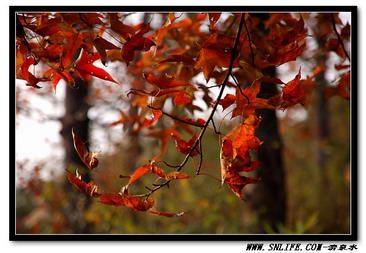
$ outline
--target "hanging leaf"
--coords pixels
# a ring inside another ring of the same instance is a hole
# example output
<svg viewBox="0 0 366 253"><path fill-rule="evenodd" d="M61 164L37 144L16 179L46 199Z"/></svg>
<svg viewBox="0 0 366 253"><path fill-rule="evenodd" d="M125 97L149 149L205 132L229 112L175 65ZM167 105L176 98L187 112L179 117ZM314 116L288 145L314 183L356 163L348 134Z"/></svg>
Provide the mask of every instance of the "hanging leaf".
<svg viewBox="0 0 366 253"><path fill-rule="evenodd" d="M84 49L82 55L80 59L76 64L75 69L77 69L82 75L85 74L91 75L99 78L105 80L113 82L117 84L119 83L113 79L106 71L93 65L92 63L98 59L100 58L99 54L92 54L88 55L88 53Z"/></svg>
<svg viewBox="0 0 366 253"><path fill-rule="evenodd" d="M92 169L98 166L98 159L96 158L97 154L97 152L89 152L88 149L85 144L76 134L72 128L72 134L74 146L80 158L89 169Z"/></svg>
<svg viewBox="0 0 366 253"><path fill-rule="evenodd" d="M94 197L98 197L101 195L98 191L98 186L92 181L91 181L88 183L84 182L81 178L81 175L77 176L68 171L67 172L67 177L70 183L72 184L79 190L87 195Z"/></svg>
<svg viewBox="0 0 366 253"><path fill-rule="evenodd" d="M162 112L159 110L152 110L152 112L153 114L151 119L147 119L145 118L143 122L144 126L145 126L149 128L162 116Z"/></svg>

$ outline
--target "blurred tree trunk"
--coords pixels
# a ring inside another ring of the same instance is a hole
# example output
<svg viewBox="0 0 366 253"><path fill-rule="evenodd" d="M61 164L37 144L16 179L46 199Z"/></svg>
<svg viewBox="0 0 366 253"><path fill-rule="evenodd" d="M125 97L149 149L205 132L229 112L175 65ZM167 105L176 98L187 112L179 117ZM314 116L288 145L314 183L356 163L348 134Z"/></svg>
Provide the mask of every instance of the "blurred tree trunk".
<svg viewBox="0 0 366 253"><path fill-rule="evenodd" d="M261 161L261 165L258 171L258 177L260 178L260 182L255 187L252 203L261 225L269 226L272 231L278 232L279 224L286 224L286 189L285 172L282 157L282 141L279 134L277 117L275 110L263 109L258 111L262 119L259 127L257 128L256 135L264 142L261 146L258 153L258 160ZM263 83L260 90L259 97L267 98L278 93L276 85ZM271 67L264 71L267 76L275 77L275 68ZM262 233L266 232L262 226L259 232Z"/></svg>
<svg viewBox="0 0 366 253"><path fill-rule="evenodd" d="M315 107L316 119L316 137L317 143L316 154L319 173L320 171L320 187L319 192L325 193L324 194L329 197L325 198L323 196L319 196L319 219L322 224L322 229L321 233L332 233L332 231L336 231L337 227L333 229L335 214L338 213L331 210L331 209L335 208L335 202L331 196L334 195L329 178L329 170L327 164L327 160L328 160L325 148L327 142L330 136L329 110L327 100L325 95L324 88L327 87L327 82L325 78L327 56L323 53L319 53L316 58L316 64L324 68L324 71L316 76L315 80L318 84L315 90L316 108ZM317 42L319 48L325 48L326 37L315 33Z"/></svg>
<svg viewBox="0 0 366 253"><path fill-rule="evenodd" d="M65 153L65 169L70 169L79 168L81 169L85 167L74 148L72 134L72 128L83 141L89 140L89 119L87 115L90 106L87 102L87 100L89 89L89 84L82 81L79 78L75 83L75 88L71 88L68 84L66 88L65 103L65 116L61 119L62 125L61 134L63 138ZM72 185L66 180L64 184L64 189L65 193L69 194L68 202L66 205L64 210L66 226L74 233L81 233L85 234L91 232L90 225L85 220L83 215L85 211L91 204L91 199L83 194L73 194L75 190ZM90 179L90 175L87 170L81 170L84 180L88 182Z"/></svg>
<svg viewBox="0 0 366 253"><path fill-rule="evenodd" d="M262 119L260 125L256 131L256 135L264 142L261 146L258 153L258 160L261 161L261 165L258 169L258 176L261 180L255 187L252 200L252 206L257 215L260 226L258 233L263 233L268 232L265 227L270 228L271 231L278 232L279 224L286 224L286 188L285 173L282 156L282 141L279 133L277 116L275 110L262 109L258 111ZM278 92L276 85L265 83L263 81L258 97L268 98L279 93ZM269 67L263 71L264 75L271 77L276 77L276 67ZM264 21L268 18L268 14L255 14ZM257 28L264 33L266 32L262 21Z"/></svg>

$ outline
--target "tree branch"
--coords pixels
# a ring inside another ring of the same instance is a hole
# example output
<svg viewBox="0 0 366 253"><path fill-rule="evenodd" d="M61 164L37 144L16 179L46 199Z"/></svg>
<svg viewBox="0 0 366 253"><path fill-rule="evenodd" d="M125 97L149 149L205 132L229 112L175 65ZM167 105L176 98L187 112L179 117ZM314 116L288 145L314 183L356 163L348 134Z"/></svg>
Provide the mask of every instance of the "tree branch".
<svg viewBox="0 0 366 253"><path fill-rule="evenodd" d="M220 101L232 71L232 70L236 56L238 45L240 40L240 36L244 22L244 17L242 13L241 16L238 30L236 38L234 44L229 64L228 68L228 72L221 86L221 88L217 97L216 103L214 105L210 115L202 129L197 139L184 159L177 168L176 171L181 171L188 161L192 153L200 142L207 128L215 113ZM171 181L172 180L167 180L167 181L163 183L158 185L149 192L141 196L145 197L149 197L152 193L170 183Z"/></svg>
<svg viewBox="0 0 366 253"><path fill-rule="evenodd" d="M347 51L346 50L342 39L336 28L335 20L334 15L332 12L331 16L332 22L332 26L335 33L338 39L339 43L340 43L345 54L349 61L351 62L350 57Z"/></svg>
<svg viewBox="0 0 366 253"><path fill-rule="evenodd" d="M167 116L177 121L194 126L202 128L205 127L201 124L199 124L194 122L190 122L183 119L177 117L171 114L165 112L160 108L156 108L150 105L148 105L148 108L155 110L158 110L162 112L162 114Z"/></svg>

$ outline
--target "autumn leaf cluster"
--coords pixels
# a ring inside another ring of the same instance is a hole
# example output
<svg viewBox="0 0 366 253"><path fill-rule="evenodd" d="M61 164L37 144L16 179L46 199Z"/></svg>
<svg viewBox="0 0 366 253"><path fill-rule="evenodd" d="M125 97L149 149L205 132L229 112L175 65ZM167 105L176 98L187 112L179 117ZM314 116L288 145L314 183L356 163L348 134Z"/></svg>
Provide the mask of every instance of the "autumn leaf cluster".
<svg viewBox="0 0 366 253"><path fill-rule="evenodd" d="M154 205L153 193L174 181L192 177L182 171L190 158L199 157L199 164L194 171L199 175L204 157L201 142L207 129L212 128L220 137L221 180L240 198L244 198L242 189L248 184L257 183L260 179L246 176L246 172L255 171L261 164L252 154L258 151L264 143L256 135L256 129L262 123L257 109L284 110L299 104L307 108L311 100L311 94L318 85L315 78L324 71L324 66L314 66L311 75L304 77L300 68L295 76L287 83L273 76L267 76L265 70L270 67L274 68L301 58L307 47L306 40L309 36L309 28L305 22L307 15L284 13L259 14L253 13L204 13L181 15L174 13L150 13L161 18L161 25L154 29L147 21L133 26L125 21L129 13L18 13L16 17L16 75L34 90L50 84L55 91L61 80L76 89L77 80L83 80L85 84L94 77L122 86L129 86L130 105L139 109L135 114L120 110L120 119L106 126L113 127L120 124L133 123L135 131L160 141L160 152L128 176L128 183L122 186L120 192L103 192L95 182L83 182L81 175L67 171L67 178L77 189L107 205L125 206L136 211L144 211L168 217L180 216L184 213L166 213L152 210ZM350 59L344 44L350 40L350 24L344 25L336 13L316 14L319 27L317 36L325 40L324 46L318 48L319 53L336 53L344 62L334 67L340 72L340 77L333 86L326 88L327 97L338 95L346 99L350 99ZM97 153L89 151L84 142L76 135L77 129L71 133L77 153L87 168L92 170L98 166ZM123 62L127 67L127 72L134 80L129 84L121 83L104 69L94 64L100 60L103 65L113 61ZM223 111L231 113L231 118L238 118L240 123L225 135L218 129L213 117L219 105ZM129 187L146 174L156 175L156 180L146 193L135 195L129 193ZM159 160L166 152L170 140L175 142L177 151L183 154L184 158L180 164L174 165ZM204 105L210 110L210 115L205 119L194 117L195 112L203 112L203 108L194 103L200 92ZM261 94L262 85L277 86L278 93L269 97ZM163 118L171 119L170 127L159 127L157 122ZM226 87L232 87L236 92L222 96ZM219 87L218 95L211 92L212 87ZM174 110L165 111L170 100ZM158 163L165 164L169 169L159 168ZM195 78L202 73L204 80ZM35 73L34 68L42 69Z"/></svg>

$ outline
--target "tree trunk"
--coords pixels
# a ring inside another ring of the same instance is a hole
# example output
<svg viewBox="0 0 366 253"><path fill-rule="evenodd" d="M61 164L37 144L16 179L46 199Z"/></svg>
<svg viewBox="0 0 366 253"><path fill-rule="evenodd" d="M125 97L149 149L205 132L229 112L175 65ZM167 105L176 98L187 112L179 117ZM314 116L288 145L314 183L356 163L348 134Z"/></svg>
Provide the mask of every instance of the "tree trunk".
<svg viewBox="0 0 366 253"><path fill-rule="evenodd" d="M262 119L260 125L256 130L256 135L264 142L261 146L258 153L258 160L262 163L258 170L258 176L261 180L255 187L252 200L252 207L257 215L260 226L257 233L275 232L279 232L279 225L286 223L286 179L282 156L282 141L278 129L278 122L275 110L264 109L257 110ZM275 85L262 82L260 91L257 97L268 98L279 93ZM269 18L269 14L261 13L251 14L262 20L257 27L259 31L265 34L267 33L263 22ZM276 68L273 66L263 70L263 75L270 77L276 77Z"/></svg>
<svg viewBox="0 0 366 253"><path fill-rule="evenodd" d="M90 106L87 102L88 90L88 84L79 79L75 82L77 88L71 88L68 84L66 88L65 105L65 114L61 121L62 123L62 127L61 134L63 138L65 153L65 169L69 169L72 173L74 168L86 168L74 148L72 134L72 128L83 141L87 141L89 138L89 120L87 114ZM89 197L79 194L67 180L64 184L64 189L65 193L69 194L68 202L65 206L64 215L65 213L65 221L68 228L74 233L81 233L85 234L90 232L90 225L85 220L83 215L85 211L90 205L91 201ZM90 179L90 176L87 170L82 170L83 178L87 183Z"/></svg>
<svg viewBox="0 0 366 253"><path fill-rule="evenodd" d="M332 233L334 224L335 224L334 219L337 212L331 211L331 207L336 207L334 200L330 196L335 195L332 191L332 186L329 180L329 170L327 164L328 159L324 147L330 136L329 119L329 110L327 100L325 96L324 88L327 87L327 82L325 78L327 55L322 54L318 55L316 64L325 68L323 72L317 75L316 79L315 79L318 85L315 91L316 103L315 114L316 112L316 132L317 146L316 152L318 167L320 174L320 187L319 191L330 197L325 199L324 196L319 196L319 219L322 224L323 233ZM319 36L317 38L318 48L324 48L326 42L323 37Z"/></svg>
<svg viewBox="0 0 366 253"><path fill-rule="evenodd" d="M275 110L263 109L258 111L262 119L260 125L256 131L256 135L264 142L261 146L258 153L258 159L261 163L261 165L258 169L258 177L260 178L260 182L256 185L253 195L252 204L258 216L258 220L262 226L259 229L258 233L264 233L269 231L264 227L269 227L271 231L278 232L279 224L285 224L286 220L286 190L285 171L283 166L282 153L282 141L279 134L278 127L278 122ZM266 98L270 97L278 93L277 87L272 84L262 83L261 90L258 97ZM264 70L264 74L268 76L275 77L275 67L271 67Z"/></svg>

